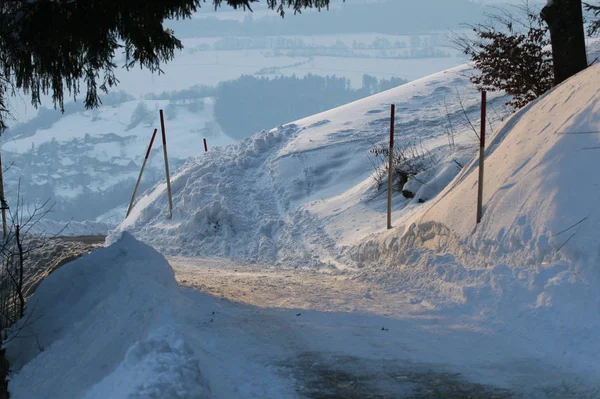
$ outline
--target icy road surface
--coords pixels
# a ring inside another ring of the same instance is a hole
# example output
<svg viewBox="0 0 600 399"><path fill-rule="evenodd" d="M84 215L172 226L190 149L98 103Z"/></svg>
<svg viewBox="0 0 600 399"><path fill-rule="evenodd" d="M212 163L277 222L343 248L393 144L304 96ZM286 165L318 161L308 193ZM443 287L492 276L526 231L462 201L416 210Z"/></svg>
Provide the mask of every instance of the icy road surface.
<svg viewBox="0 0 600 399"><path fill-rule="evenodd" d="M223 299L212 320L216 330L238 328L262 341L263 355L285 380L294 381L299 398L532 398L593 397L593 393L575 389L571 376L563 374L528 351L525 343L479 328L475 322L441 314L426 303L417 303L407 295L387 293L348 274L318 272L298 269L283 270L219 259L195 259L172 256L169 260L180 284Z"/></svg>

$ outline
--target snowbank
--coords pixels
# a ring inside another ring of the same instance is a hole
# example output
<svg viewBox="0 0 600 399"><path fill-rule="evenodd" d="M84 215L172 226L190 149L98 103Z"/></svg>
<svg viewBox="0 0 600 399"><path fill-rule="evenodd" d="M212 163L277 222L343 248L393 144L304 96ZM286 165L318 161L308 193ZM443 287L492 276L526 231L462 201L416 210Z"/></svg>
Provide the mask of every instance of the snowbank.
<svg viewBox="0 0 600 399"><path fill-rule="evenodd" d="M596 211L600 188L594 171L599 168L600 130L600 66L594 66L570 79L514 115L507 121L486 149L486 171L484 191L484 211L482 223L476 226L476 208L478 173L478 160L473 160L453 182L433 201L427 204L394 232L381 235L353 249L352 258L364 265L383 266L378 274L371 271L362 275L365 280L378 281L394 290L414 292L418 301L428 301L438 308L470 315L501 331L526 337L553 362L573 367L577 374L598 378L597 360L600 350L595 334L600 327L599 265L600 214Z"/></svg>
<svg viewBox="0 0 600 399"><path fill-rule="evenodd" d="M172 398L207 397L208 391L194 353L183 337L173 310L179 289L170 266L157 252L126 235L117 243L109 248L99 250L61 268L50 275L31 298L19 337L7 345L13 372L10 383L11 398L70 398L167 397Z"/></svg>
<svg viewBox="0 0 600 399"><path fill-rule="evenodd" d="M474 245L490 247L490 255L497 257L507 254L519 264L534 264L552 260L555 255L563 255L571 259L595 261L599 255L596 249L600 220L600 215L596 211L600 188L594 179L594 171L598 166L598 151L600 147L600 119L596 116L600 110L597 80L600 75L599 67L592 67L519 112L510 119L486 149L486 172L484 196L485 216L481 225L475 230L476 188L478 162L473 162L462 175L420 218L420 222L435 221L449 226L462 238L470 238ZM524 258L515 258L516 252L523 252Z"/></svg>
<svg viewBox="0 0 600 399"><path fill-rule="evenodd" d="M110 247L100 249L62 267L43 280L33 296L29 297L25 316L14 330L19 335L6 341L11 370L9 389L13 399L172 398L225 398L254 399L295 397L295 379L281 376L286 373L281 361L291 355L281 343L276 329L271 332L267 321L252 327L253 317L261 317L262 311L238 307L192 290L181 289L175 279L173 270L164 258L154 250L125 233L122 238Z"/></svg>

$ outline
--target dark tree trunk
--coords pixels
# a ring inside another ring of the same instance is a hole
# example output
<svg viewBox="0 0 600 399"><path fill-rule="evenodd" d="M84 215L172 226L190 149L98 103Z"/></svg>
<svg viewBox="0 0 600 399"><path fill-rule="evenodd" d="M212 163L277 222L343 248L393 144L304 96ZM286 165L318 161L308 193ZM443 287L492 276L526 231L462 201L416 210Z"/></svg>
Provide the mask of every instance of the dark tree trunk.
<svg viewBox="0 0 600 399"><path fill-rule="evenodd" d="M0 399L9 399L10 395L8 389L8 381L7 377L10 372L10 366L8 361L6 358L6 352L3 347L0 351Z"/></svg>
<svg viewBox="0 0 600 399"><path fill-rule="evenodd" d="M23 274L24 266L24 253L20 233L20 227L18 224L16 227L16 237L15 237L18 249L19 258L18 261L18 269L19 277L17 289L17 293L19 298L19 317L23 318L24 314L25 302L23 291L24 273Z"/></svg>
<svg viewBox="0 0 600 399"><path fill-rule="evenodd" d="M551 36L554 70L555 80L555 84L558 84L581 71L587 67L587 58L585 46L585 36L584 32L581 0L551 0L542 10L541 15L542 19L548 24Z"/></svg>

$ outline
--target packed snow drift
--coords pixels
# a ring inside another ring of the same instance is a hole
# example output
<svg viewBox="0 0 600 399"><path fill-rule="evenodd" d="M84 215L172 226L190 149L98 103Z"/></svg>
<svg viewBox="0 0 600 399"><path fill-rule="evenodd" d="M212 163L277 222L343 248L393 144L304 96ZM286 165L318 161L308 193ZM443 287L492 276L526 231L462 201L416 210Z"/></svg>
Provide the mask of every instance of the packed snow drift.
<svg viewBox="0 0 600 399"><path fill-rule="evenodd" d="M29 346L18 340L7 350L15 356L11 364L15 373L11 379L12 398L33 398L82 397L93 398L154 396L178 391L180 396L171 395L166 397L200 397L205 391L202 375L195 361L191 359L191 351L177 330L173 305L178 289L172 270L160 256L126 236L116 245L87 256L61 268L44 281L30 300L21 335L28 336ZM32 344L36 338L39 346ZM62 374L57 379L56 370Z"/></svg>
<svg viewBox="0 0 600 399"><path fill-rule="evenodd" d="M407 398L425 397L532 398L564 397L593 398L598 392L553 365L525 340L511 334L462 323L467 321L408 301L407 295L386 292L376 285L364 283L351 277L302 271L259 270L255 277L264 284L261 295L270 294L278 303L234 303L177 286L171 266L156 251L125 233L118 242L64 266L51 274L28 300L29 305L24 320L10 332L7 349L12 369L9 386L12 398L104 398L216 398L241 399L338 397L360 399L371 396ZM252 266L246 264L243 272L235 262L202 260L195 263L182 258L169 261L176 270L200 271L213 268L230 281L240 280ZM216 284L206 275L198 275L200 284ZM296 289L293 305L285 305L285 297ZM278 274L282 278L275 287L271 278ZM261 288L248 286L248 295Z"/></svg>

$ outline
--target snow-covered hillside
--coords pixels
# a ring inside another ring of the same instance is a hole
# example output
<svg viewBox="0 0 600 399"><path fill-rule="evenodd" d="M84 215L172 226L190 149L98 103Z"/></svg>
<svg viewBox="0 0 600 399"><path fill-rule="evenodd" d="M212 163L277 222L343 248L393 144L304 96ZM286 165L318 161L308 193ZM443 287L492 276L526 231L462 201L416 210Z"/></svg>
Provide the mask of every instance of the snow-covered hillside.
<svg viewBox="0 0 600 399"><path fill-rule="evenodd" d="M342 155L363 141L359 127L383 118L367 100L270 132L264 132L240 144L187 163L173 183L178 209L172 222L165 219L164 187L158 186L144 196L132 217L121 226L122 238L111 246L55 271L30 299L21 339L11 340L6 350L14 368L9 387L13 398L198 397L232 398L301 397L366 397L374 392L384 397L597 398L599 393L597 361L600 351L597 341L600 279L594 201L600 196L591 172L598 164L592 154L598 147L600 66L593 67L573 78L508 119L496 132L488 148L484 222L475 227L474 206L477 166L473 160L437 195L428 198L449 180L448 161L435 164L428 183L421 187L412 201L398 200L394 217L394 230L374 229L366 236L349 228L383 222L383 205L369 210L362 200L378 194L368 177L351 175L353 183L334 174L362 164ZM179 242L178 254L253 256L252 245L261 246L269 221L261 224L259 216L272 212L270 205L290 219L279 222L282 234L270 238L281 247L270 256L287 266L310 264L307 253L284 248L310 244L314 254L328 253L337 270L274 272L242 262L170 259L183 285L196 277L199 287L222 294L255 278L255 284L240 289L246 298L234 303L179 288L169 265L158 253L122 231L128 227L141 237L164 249ZM337 167L316 169L320 157L309 158L315 167L310 192L299 177L279 193L265 182L277 182L276 169L288 175L306 172L295 163L280 167L297 152L306 158L321 151L340 161ZM246 197L211 203L205 211L200 197L234 187ZM339 153L324 128L354 128L358 140L341 140ZM445 73L414 84L417 98L425 102L429 82L440 82ZM245 220L231 216L230 204L255 211ZM364 119L361 125L336 125L335 113L352 120ZM237 170L233 160L221 169L213 164L228 155L240 162ZM314 176L329 176L335 188L331 193ZM471 140L465 131L464 143L454 153L469 152ZM386 102L406 88L369 99ZM215 287L220 269L232 284ZM218 183L228 173L240 173L239 180ZM260 175L258 167L281 165ZM274 303L260 299L262 289ZM202 225L210 217L213 231ZM150 238L156 233L165 243ZM250 234L263 234L252 242ZM285 225L297 223L295 231ZM315 124L326 117L329 123Z"/></svg>
<svg viewBox="0 0 600 399"><path fill-rule="evenodd" d="M48 121L41 116L24 126L18 126L3 138L3 163L12 165L4 176L10 200L17 192L17 185L20 184L21 194L30 202L43 202L49 199L56 202L55 211L50 217L66 220L75 219L92 219L128 202L154 128L159 130L145 175L143 188L149 187L165 175L160 136L159 108L165 110L168 149L171 167L176 169L186 158L204 153L203 138L207 139L211 148L232 143L232 139L222 133L213 116L213 98L201 98L190 100L138 100L123 99L90 111L79 109L68 110L62 118L56 110L43 113Z"/></svg>
<svg viewBox="0 0 600 399"><path fill-rule="evenodd" d="M527 337L553 362L571 365L578 374L598 378L597 360L600 355L600 347L594 333L600 328L600 309L599 236L600 216L596 210L600 191L595 172L599 165L600 123L599 66L594 66L569 80L512 116L501 129L486 149L486 170L483 219L480 225L475 224L478 172L478 162L474 161L434 200L427 204L417 213L402 218L402 228L363 243L352 250L354 259L361 264L380 267L378 272L363 273L364 280L381 282L394 290L403 290L414 293L416 302L434 303L436 307L471 313L498 329Z"/></svg>
<svg viewBox="0 0 600 399"><path fill-rule="evenodd" d="M395 213L402 213L407 208L419 208L419 199L428 200L461 170L459 165L469 160L476 146L476 139L465 115L478 126L479 97L475 91L467 88L470 69L465 66L443 72L327 112L269 131L264 131L224 149L191 159L173 176L174 214L173 220L167 220L168 205L165 184L159 185L142 196L130 217L119 227L150 243L165 253L183 255L221 256L277 262L284 264L321 265L336 261L343 248L385 228L385 190L376 188L368 153L376 143L386 140L389 135L389 110L391 102L396 104L396 138L398 147L413 143L426 152L432 168L422 178L432 181L411 201L404 199L399 192L395 197ZM491 95L490 109L494 110L492 128L503 111L504 98ZM455 145L450 149L448 131L453 131Z"/></svg>
<svg viewBox="0 0 600 399"><path fill-rule="evenodd" d="M39 203L49 199L58 203L50 217L57 220L89 220L127 204L152 128L156 127L157 109L168 105L167 101L143 101L152 116L134 127L132 114L144 97L162 98L157 93L188 92L199 86L216 87L219 83L236 79L243 75L273 78L284 76L331 75L348 78L355 88L359 88L365 73L381 78L399 77L414 79L464 62L464 55L447 48L445 36L440 31L422 35L383 35L374 33L342 35L251 37L186 37L182 39L185 47L172 61L162 66L163 74L156 74L137 68L118 68L116 72L121 92L112 92L102 98L105 106L93 111L84 111L81 101L67 104L65 114L45 108L38 112L21 92L10 98L10 128L0 141L4 164L12 164L5 177L10 203L16 202L18 179L22 194L28 203ZM198 110L199 97L192 104L174 101L167 109L170 155L173 169L181 165L186 158L202 153L202 137L209 139L209 148L232 143L231 139L224 135L213 117L213 99L204 98L204 110ZM159 158L150 164L141 189L149 188L163 177ZM44 107L52 108L51 96L42 96ZM125 65L124 55L117 52L115 62L119 65ZM248 14L239 11L234 14L242 18ZM255 133L256 128L249 128L245 134ZM344 54L334 54L340 45ZM269 122L262 128L273 127ZM116 100L121 95L128 97Z"/></svg>
<svg viewBox="0 0 600 399"><path fill-rule="evenodd" d="M129 231L165 253L200 257L217 256L274 263L284 267L327 266L331 272L355 275L365 283L410 297L410 303L454 320L456 328L487 330L523 343L560 376L573 375L561 384L591 386L599 379L597 363L600 349L594 334L600 327L598 228L600 221L594 210L600 194L593 172L598 166L599 137L600 66L592 66L505 120L504 124L492 125L487 152L483 223L474 223L478 172L474 143L468 125L455 126L457 145L450 149L444 127L464 112L456 101L449 102L455 86L465 85L467 67L446 71L370 98L254 136L205 158L190 159L178 172L173 180L175 210L173 220L167 220L167 201L164 183L147 192L132 214L116 231ZM418 191L412 201L395 194L393 230L385 231L385 196L375 188L366 154L373 143L385 139L389 121L388 108L393 101L397 107L398 144L420 140L436 160L413 186ZM476 96L463 96L463 106L475 127L479 104ZM492 96L490 115L504 99Z"/></svg>

